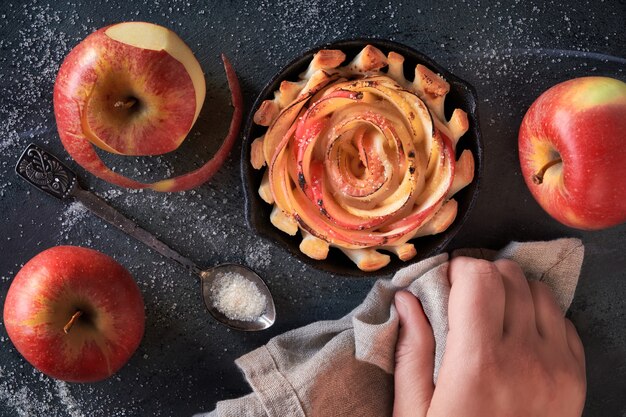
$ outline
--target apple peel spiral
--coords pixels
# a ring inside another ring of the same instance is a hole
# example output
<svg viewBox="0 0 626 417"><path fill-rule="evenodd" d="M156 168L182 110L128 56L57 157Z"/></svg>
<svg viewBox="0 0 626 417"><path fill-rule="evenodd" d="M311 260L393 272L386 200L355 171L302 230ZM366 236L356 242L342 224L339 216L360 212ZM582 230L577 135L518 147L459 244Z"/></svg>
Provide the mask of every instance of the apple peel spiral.
<svg viewBox="0 0 626 417"><path fill-rule="evenodd" d="M149 183L141 182L123 175L108 167L96 152L95 146L109 153L126 156L147 155L160 155L176 150L186 138L199 116L205 98L206 86L201 67L190 48L171 30L155 24L144 22L123 22L102 28L89 35L70 52L59 69L54 88L54 113L61 142L72 158L90 173L108 182L122 187L169 192L188 190L199 186L210 179L225 161L239 134L243 110L243 99L235 70L225 55L221 55L231 95L233 110L228 131L215 155L198 168L183 174Z"/></svg>
<svg viewBox="0 0 626 417"><path fill-rule="evenodd" d="M467 114L456 108L448 121L444 113L444 100L451 87L443 78L422 65L416 65L413 83L404 78L402 56L394 51L386 55L369 44L350 62L342 66L347 56L340 50L322 50L316 53L308 67L297 82L283 81L272 99L263 101L254 115L254 123L267 127L266 133L251 143L251 163L257 170L267 166L258 192L262 199L273 206L270 218L273 226L290 235L302 234L300 250L312 259L326 259L330 247L337 247L363 271L379 270L390 262L389 251L405 262L416 255L415 245L409 241L417 237L441 233L451 225L457 215L457 203L452 196L474 180L474 159L470 150L464 150L457 160L455 154L456 143L469 128Z"/></svg>

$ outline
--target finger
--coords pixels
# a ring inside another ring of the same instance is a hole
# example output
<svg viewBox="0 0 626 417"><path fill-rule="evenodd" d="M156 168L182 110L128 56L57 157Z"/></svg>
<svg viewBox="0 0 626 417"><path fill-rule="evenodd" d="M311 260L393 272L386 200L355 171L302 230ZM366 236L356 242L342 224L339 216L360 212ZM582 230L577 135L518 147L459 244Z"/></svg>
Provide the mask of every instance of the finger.
<svg viewBox="0 0 626 417"><path fill-rule="evenodd" d="M520 266L515 262L505 259L501 259L494 262L496 267L502 276L505 290L505 307L503 328L504 334L513 334L526 336L531 333L537 334L535 319L535 312L532 295L526 278Z"/></svg>
<svg viewBox="0 0 626 417"><path fill-rule="evenodd" d="M561 339L565 339L565 332L564 315L557 303L551 291L547 285L539 281L530 281L529 285L533 301L535 312L535 320L537 329L540 335L546 339L552 339L556 338Z"/></svg>
<svg viewBox="0 0 626 417"><path fill-rule="evenodd" d="M578 363L580 364L583 371L585 370L585 359L584 348L582 342L574 325L569 319L564 319L566 331L567 341L569 347Z"/></svg>
<svg viewBox="0 0 626 417"><path fill-rule="evenodd" d="M470 343L487 340L500 339L502 335L504 311L505 307L505 291L501 276L493 263L483 260L464 257L457 257L450 262L448 276L451 286L448 317L450 331L449 338L459 334L464 339L463 343Z"/></svg>
<svg viewBox="0 0 626 417"><path fill-rule="evenodd" d="M417 298L407 291L399 291L395 297L395 304L400 320L399 336L396 346L396 363L394 375L395 384L394 403L394 416L406 416L425 417L427 413L434 390L433 377L435 343L432 329L424 312Z"/></svg>

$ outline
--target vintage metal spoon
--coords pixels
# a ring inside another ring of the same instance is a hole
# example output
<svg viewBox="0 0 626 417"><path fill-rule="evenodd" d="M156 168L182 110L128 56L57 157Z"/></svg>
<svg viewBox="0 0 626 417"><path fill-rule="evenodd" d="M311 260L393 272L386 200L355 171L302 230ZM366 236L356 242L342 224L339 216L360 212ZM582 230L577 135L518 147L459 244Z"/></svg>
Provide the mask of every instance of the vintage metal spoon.
<svg viewBox="0 0 626 417"><path fill-rule="evenodd" d="M274 323L276 314L273 298L268 288L260 276L250 269L244 266L235 264L223 264L202 270L193 262L170 248L150 233L141 228L132 221L124 216L96 195L80 187L77 176L54 156L35 145L31 143L20 157L16 166L16 173L39 189L60 199L74 198L96 215L168 258L178 263L194 274L200 277L202 297L206 307L212 316L219 322L231 328L246 331L256 331L266 329ZM231 320L214 307L212 289L214 281L221 275L230 272L237 273L254 283L267 300L266 311L254 321Z"/></svg>

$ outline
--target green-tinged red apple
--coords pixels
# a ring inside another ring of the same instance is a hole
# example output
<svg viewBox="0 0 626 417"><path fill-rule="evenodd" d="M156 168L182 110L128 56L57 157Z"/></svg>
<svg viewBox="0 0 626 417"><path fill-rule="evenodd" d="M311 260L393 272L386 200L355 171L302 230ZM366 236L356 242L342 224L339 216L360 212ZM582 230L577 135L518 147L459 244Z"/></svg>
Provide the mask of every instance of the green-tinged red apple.
<svg viewBox="0 0 626 417"><path fill-rule="evenodd" d="M145 321L144 305L139 289L128 271L110 257L94 250L72 246L57 246L41 252L24 265L15 277L8 291L4 307L4 323L10 339L25 359L42 372L54 378L74 382L90 382L102 380L117 372L129 359L137 348L143 336Z"/></svg>
<svg viewBox="0 0 626 417"><path fill-rule="evenodd" d="M221 164L232 146L239 129L241 114L240 107L241 97L235 73L227 59L223 57L235 108L228 137L213 159L197 170L182 176L160 181L154 184L145 184L122 176L106 167L93 148L92 144L108 152L124 155L160 155L177 149L187 136L198 117L205 98L206 87L203 72L191 49L172 31L159 25L143 22L124 22L102 28L89 35L70 52L61 65L54 87L54 109L59 135L65 148L78 163L93 174L114 184L132 188L151 188L161 191L175 191L192 188L208 180Z"/></svg>
<svg viewBox="0 0 626 417"><path fill-rule="evenodd" d="M541 94L528 110L522 122L519 133L519 155L523 177L532 194L542 208L558 221L571 227L588 230L602 229L626 222L626 83L607 77L582 77L559 83Z"/></svg>

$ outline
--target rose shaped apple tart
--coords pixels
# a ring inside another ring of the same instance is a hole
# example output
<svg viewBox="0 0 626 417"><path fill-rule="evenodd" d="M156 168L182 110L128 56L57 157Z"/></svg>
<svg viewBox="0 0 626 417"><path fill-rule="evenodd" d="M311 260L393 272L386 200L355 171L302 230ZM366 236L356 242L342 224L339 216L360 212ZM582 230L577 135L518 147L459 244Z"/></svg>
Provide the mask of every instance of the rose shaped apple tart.
<svg viewBox="0 0 626 417"><path fill-rule="evenodd" d="M445 80L422 65L416 65L414 82L407 81L403 74L403 56L392 51L388 56L369 44L348 65L340 66L346 58L341 50L322 50L315 54L307 69L297 82L283 81L273 100L265 100L254 115L254 123L268 127L264 135L254 140L251 150L251 163L257 170L267 165L259 190L261 198L273 206L271 223L286 234L295 235L299 229L302 233L301 252L314 259L325 259L331 246L341 249L362 271L378 270L390 262L390 257L378 250L390 251L403 260L411 259L417 251L409 239L439 233L447 229L456 217L457 204L452 195L473 181L474 159L471 151L464 150L456 161L455 145L468 128L467 113L457 108L447 121L444 112L444 101L450 87Z"/></svg>

